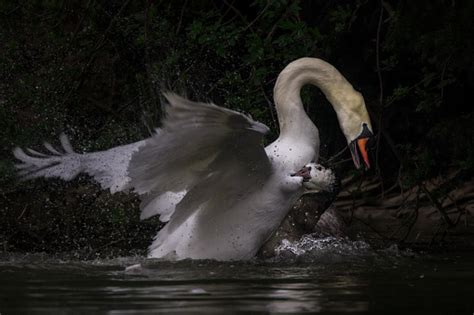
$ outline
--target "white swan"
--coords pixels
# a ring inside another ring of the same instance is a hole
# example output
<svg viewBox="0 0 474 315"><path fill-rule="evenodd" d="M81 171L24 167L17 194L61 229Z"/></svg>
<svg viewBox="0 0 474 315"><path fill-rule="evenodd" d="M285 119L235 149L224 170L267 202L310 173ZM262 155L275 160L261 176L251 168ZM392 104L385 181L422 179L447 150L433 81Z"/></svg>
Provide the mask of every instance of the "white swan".
<svg viewBox="0 0 474 315"><path fill-rule="evenodd" d="M81 172L86 172L113 192L132 188L142 196L142 219L159 214L161 221L170 221L157 235L149 250L149 257L239 260L252 258L264 242L278 226L292 205L304 192L319 187L314 183L321 179L315 165L300 169L312 161L317 161L319 153L319 131L306 114L300 96L301 86L310 83L320 88L335 109L342 130L349 144L355 165L370 167L365 144L372 133L371 123L362 97L334 67L322 60L313 58L301 58L289 64L279 75L274 90L274 96L280 127L280 134L277 140L264 148L261 144L268 127L240 113L210 104L192 102L173 94L165 94L169 104L163 126L152 137L143 141L101 152L82 154L75 153L66 137L60 136L64 153L57 151L49 143L44 146L56 156L50 156L28 149L29 154L16 147L13 155L24 163L19 165L21 175L27 178L44 177L60 177L68 181Z"/></svg>

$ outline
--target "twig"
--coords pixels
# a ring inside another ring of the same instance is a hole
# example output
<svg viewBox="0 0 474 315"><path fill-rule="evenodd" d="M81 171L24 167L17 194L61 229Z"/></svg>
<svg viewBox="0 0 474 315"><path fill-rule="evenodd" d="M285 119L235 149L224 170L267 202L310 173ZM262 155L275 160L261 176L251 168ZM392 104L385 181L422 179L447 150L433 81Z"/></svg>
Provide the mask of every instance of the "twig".
<svg viewBox="0 0 474 315"><path fill-rule="evenodd" d="M288 16L288 15L291 11L290 12L290 8L287 8L287 9L279 19L275 22L270 31L267 35L265 39L266 42L270 40L278 25L278 23Z"/></svg>
<svg viewBox="0 0 474 315"><path fill-rule="evenodd" d="M446 70L450 60L453 55L453 53L451 53L447 58L443 66L443 67L440 79L440 83L441 87L440 96L441 103L443 102L444 94L444 87L443 82Z"/></svg>
<svg viewBox="0 0 474 315"><path fill-rule="evenodd" d="M361 222L362 224L366 226L376 234L383 240L385 241L389 241L393 239L390 238L383 234L374 227L367 222L359 218L355 217L353 217L353 220L356 221Z"/></svg>
<svg viewBox="0 0 474 315"><path fill-rule="evenodd" d="M2 15L8 18L8 17L16 11L21 7L22 7L22 4L18 4L17 6L8 12L5 13L1 12L0 13Z"/></svg>
<svg viewBox="0 0 474 315"><path fill-rule="evenodd" d="M28 207L28 203L27 205L25 205L21 213L17 218L17 220L20 220L22 218L26 211Z"/></svg>
<svg viewBox="0 0 474 315"><path fill-rule="evenodd" d="M223 20L226 15L231 11L231 7L229 6L227 6L227 9L221 14L219 19L216 24L217 25L221 25L222 20ZM222 25L225 25L230 22L229 21L233 21L235 19L236 15L234 15L228 21L223 24ZM221 9L216 6L215 5L213 1L211 2L213 3L215 8L220 10ZM236 0L232 1L232 6L235 1Z"/></svg>
<svg viewBox="0 0 474 315"><path fill-rule="evenodd" d="M431 194L428 190L423 183L419 183L420 187L426 195L428 198L437 209L441 215L446 224L450 227L454 227L455 225L451 220L444 210L442 206Z"/></svg>
<svg viewBox="0 0 474 315"><path fill-rule="evenodd" d="M371 119L375 127L375 128L379 130L379 133L381 133L389 146L392 152L398 161L399 162L401 161L401 157L396 147L395 143L392 139L388 132L386 130L382 130L378 124L379 122L373 117L375 117L375 113L373 111L372 112L370 107L367 107Z"/></svg>
<svg viewBox="0 0 474 315"><path fill-rule="evenodd" d="M225 0L222 1L230 8L230 9L236 13L236 14L244 23L248 23L248 22L244 15L232 4ZM254 32L251 26L251 24L249 28L252 32L252 33Z"/></svg>
<svg viewBox="0 0 474 315"><path fill-rule="evenodd" d="M72 36L70 40L69 39L68 49L70 48L72 44L75 40L77 35L81 29L82 26L86 16L89 10L91 3L92 5L92 0L89 0L84 10L84 13L77 24Z"/></svg>
<svg viewBox="0 0 474 315"><path fill-rule="evenodd" d="M376 147L376 166L379 174L380 172L379 158L380 150L380 142L382 129L383 101L383 80L380 67L380 33L382 25L383 17L384 5L382 0L380 2L380 10L378 23L376 37L376 67L379 84L379 101L380 111L378 121L378 131Z"/></svg>
<svg viewBox="0 0 474 315"><path fill-rule="evenodd" d="M188 2L188 0L185 0L183 6L182 6L179 19L175 34L178 35L179 32L181 27L184 14L184 12Z"/></svg>
<svg viewBox="0 0 474 315"><path fill-rule="evenodd" d="M106 37L112 28L116 20L121 14L130 1L131 0L126 0L115 16L111 20L108 26L102 35L102 37L97 43L90 55L89 59L86 64L82 67L81 72L76 82L73 86L67 93L62 102L63 105L68 101L73 92L79 88L83 81L83 77L85 73L90 67L95 58L98 51L104 46Z"/></svg>
<svg viewBox="0 0 474 315"><path fill-rule="evenodd" d="M249 23L242 31L243 32L252 27L252 26L263 14L269 7L271 3L271 1L267 1L267 3L265 7L262 10L256 17L256 18Z"/></svg>
<svg viewBox="0 0 474 315"><path fill-rule="evenodd" d="M118 118L123 121L124 119L123 117L119 115L120 113L132 104L137 100L138 96L135 96L133 99L123 105L113 112L113 114L109 115L107 120L102 124L100 128L97 129L92 133L91 138L96 138L104 129L109 128L109 124L114 118Z"/></svg>
<svg viewBox="0 0 474 315"><path fill-rule="evenodd" d="M264 89L262 85L260 83L260 88L265 99L268 105L269 110L271 115L272 122L272 126L276 131L277 125L276 120L273 112L274 108L272 103L267 96Z"/></svg>
<svg viewBox="0 0 474 315"><path fill-rule="evenodd" d="M147 4L145 10L144 34L144 50L145 62L144 64L146 72L147 79L148 92L151 97L153 103L153 107L157 105L157 97L155 89L153 85L153 79L151 74L150 65L150 57L148 41L149 39L149 11L151 4L152 6L152 1L147 1Z"/></svg>
<svg viewBox="0 0 474 315"><path fill-rule="evenodd" d="M346 145L345 144L344 148L334 155L330 157L327 161L328 163L333 161L335 159L341 155L347 150L348 150L348 146Z"/></svg>
<svg viewBox="0 0 474 315"><path fill-rule="evenodd" d="M331 165L331 166L335 166L341 164L352 161L352 158L347 158L349 159L340 160L332 164Z"/></svg>
<svg viewBox="0 0 474 315"><path fill-rule="evenodd" d="M414 212L414 217L409 224L408 228L405 235L402 239L401 242L404 242L408 237L412 230L415 225L419 215L420 199L420 188L418 188L417 193Z"/></svg>
<svg viewBox="0 0 474 315"><path fill-rule="evenodd" d="M101 250L115 244L125 241L125 238L119 238L121 239L114 240L104 245L99 247L98 249L97 247L97 250Z"/></svg>

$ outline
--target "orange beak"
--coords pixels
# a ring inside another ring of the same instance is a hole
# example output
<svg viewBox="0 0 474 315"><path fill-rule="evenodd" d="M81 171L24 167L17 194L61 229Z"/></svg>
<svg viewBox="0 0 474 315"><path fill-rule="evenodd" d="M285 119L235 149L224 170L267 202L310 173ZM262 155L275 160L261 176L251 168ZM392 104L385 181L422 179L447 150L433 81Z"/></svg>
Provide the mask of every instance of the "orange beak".
<svg viewBox="0 0 474 315"><path fill-rule="evenodd" d="M369 139L370 138L361 138L357 140L357 143L359 151L361 154L365 164L367 170L368 169L370 168L370 164L369 159L367 148L367 143Z"/></svg>
<svg viewBox="0 0 474 315"><path fill-rule="evenodd" d="M370 167L368 148L369 140L373 138L373 134L366 123L362 123L362 130L358 137L357 137L349 143L349 146L355 167L359 169L364 165L367 171Z"/></svg>
<svg viewBox="0 0 474 315"><path fill-rule="evenodd" d="M368 149L367 145L370 138L368 137L362 137L352 141L349 146L353 161L356 168L359 169L364 165L366 170L370 168L370 164L369 160Z"/></svg>

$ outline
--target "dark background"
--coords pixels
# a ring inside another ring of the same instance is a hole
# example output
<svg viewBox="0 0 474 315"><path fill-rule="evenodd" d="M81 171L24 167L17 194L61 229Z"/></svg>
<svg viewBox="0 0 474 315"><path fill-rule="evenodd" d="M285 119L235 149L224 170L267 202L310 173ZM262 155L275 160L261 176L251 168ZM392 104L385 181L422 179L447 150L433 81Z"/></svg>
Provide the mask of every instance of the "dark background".
<svg viewBox="0 0 474 315"><path fill-rule="evenodd" d="M43 250L50 251L80 249L93 253L112 247L121 250L144 249L156 230L158 220L138 221L137 199L130 195L102 192L84 176L67 184L57 181L17 182L11 150L16 146L27 146L39 149L44 139L56 144L61 131L67 132L78 152L100 150L146 138L160 122L163 90L172 90L195 100L211 100L217 104L249 113L272 128L271 141L278 133L272 99L272 89L279 71L292 60L305 56L319 57L335 65L364 96L378 137L373 153L374 169L365 175L354 171L348 150L330 159L347 146L332 109L321 93L314 87L304 88L302 96L309 115L321 130L321 159L344 175L377 182L377 189L365 192L361 190L351 194L354 199L384 198L385 194L400 195L411 188L425 193L425 197L442 215L443 201L449 193L469 186L474 168L474 119L471 95L474 88L473 46L474 22L474 2L430 0L416 1L285 1L129 1L0 1L0 244L3 250ZM458 206L457 221L446 222L446 230L470 216L465 207ZM426 182L434 178L450 178L426 193Z"/></svg>

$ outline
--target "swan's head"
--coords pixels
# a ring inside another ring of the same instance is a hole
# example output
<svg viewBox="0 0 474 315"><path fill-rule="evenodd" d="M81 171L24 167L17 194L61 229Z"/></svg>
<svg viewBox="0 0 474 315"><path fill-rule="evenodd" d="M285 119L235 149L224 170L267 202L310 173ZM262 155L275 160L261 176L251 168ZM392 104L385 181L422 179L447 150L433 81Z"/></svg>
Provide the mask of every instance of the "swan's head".
<svg viewBox="0 0 474 315"><path fill-rule="evenodd" d="M300 170L291 176L299 176L303 177L303 185L305 189L305 193L333 192L337 190L338 182L335 175L331 169L326 168L319 164L315 163L309 163Z"/></svg>
<svg viewBox="0 0 474 315"><path fill-rule="evenodd" d="M362 167L369 170L370 164L368 150L368 145L373 136L372 126L365 102L362 94L357 91L347 82L339 85L335 84L330 88L327 96L334 108L338 117L339 123L348 143L355 166L359 169Z"/></svg>
<svg viewBox="0 0 474 315"><path fill-rule="evenodd" d="M330 64L320 59L307 57L298 59L288 64L278 77L274 90L274 96L280 124L281 134L290 132L289 130L299 131L304 130L310 130L306 126L314 127L314 125L305 123L300 124L302 115L300 114L303 109L300 93L301 87L306 84L312 84L320 88L333 107L337 115L340 126L350 147L354 163L357 168L364 166L367 170L370 166L367 145L373 134L370 119L364 99L361 93L355 90L342 74Z"/></svg>

